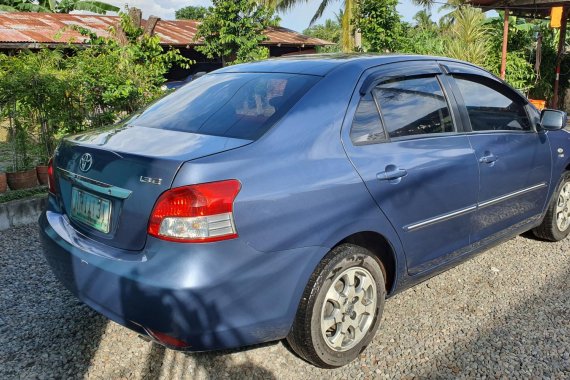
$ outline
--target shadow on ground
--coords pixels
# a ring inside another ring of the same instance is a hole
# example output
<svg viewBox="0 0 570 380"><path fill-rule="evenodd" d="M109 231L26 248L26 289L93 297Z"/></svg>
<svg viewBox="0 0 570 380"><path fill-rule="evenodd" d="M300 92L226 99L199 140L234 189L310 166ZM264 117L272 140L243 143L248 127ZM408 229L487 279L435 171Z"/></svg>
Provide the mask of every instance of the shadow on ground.
<svg viewBox="0 0 570 380"><path fill-rule="evenodd" d="M140 377L143 379L155 379L162 378L166 379L177 378L223 379L276 379L272 372L246 360L242 363L234 361L232 354L241 353L253 348L259 348L273 344L251 347L246 349L221 351L208 353L185 353L175 352L165 348L153 342Z"/></svg>

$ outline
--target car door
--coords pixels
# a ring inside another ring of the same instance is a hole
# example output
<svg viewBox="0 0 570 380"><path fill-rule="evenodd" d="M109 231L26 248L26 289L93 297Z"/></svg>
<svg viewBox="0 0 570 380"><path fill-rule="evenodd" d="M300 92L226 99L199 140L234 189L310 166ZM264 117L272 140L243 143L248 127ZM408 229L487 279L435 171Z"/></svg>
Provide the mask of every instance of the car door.
<svg viewBox="0 0 570 380"><path fill-rule="evenodd" d="M551 177L551 156L550 147L546 134L536 130L538 113L524 97L496 79L486 75L480 75L471 68L462 71L460 64L450 68L453 76L452 87L461 109L468 119L465 126L470 129L469 139L477 157L480 175L480 185L478 199L478 208L474 219L473 242L482 242L486 239L492 240L539 219L547 200L548 187Z"/></svg>
<svg viewBox="0 0 570 380"><path fill-rule="evenodd" d="M472 213L476 210L478 182L478 167L474 152L467 136L456 133L461 124L455 122L455 103L445 96L440 67L434 62L424 61L383 66L375 72L366 74L361 88L350 105L355 110L347 120L343 129L343 138L348 155L378 205L396 229L405 250L409 275L417 274L446 261L450 255L459 254L468 248Z"/></svg>

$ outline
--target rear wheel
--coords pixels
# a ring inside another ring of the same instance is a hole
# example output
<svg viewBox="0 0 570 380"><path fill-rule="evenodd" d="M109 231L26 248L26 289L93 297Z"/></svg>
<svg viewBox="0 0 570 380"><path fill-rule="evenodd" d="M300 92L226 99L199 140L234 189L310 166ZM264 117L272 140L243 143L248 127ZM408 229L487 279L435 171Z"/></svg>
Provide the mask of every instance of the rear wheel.
<svg viewBox="0 0 570 380"><path fill-rule="evenodd" d="M542 224L534 229L533 232L537 237L551 241L560 241L567 237L570 232L570 172L565 172L560 183L553 196Z"/></svg>
<svg viewBox="0 0 570 380"><path fill-rule="evenodd" d="M380 322L386 295L384 277L381 264L375 256L364 248L346 243L335 248L323 259L311 277L302 298L293 327L287 338L292 349L301 357L319 367L328 368L340 367L354 360L365 348L373 338Z"/></svg>

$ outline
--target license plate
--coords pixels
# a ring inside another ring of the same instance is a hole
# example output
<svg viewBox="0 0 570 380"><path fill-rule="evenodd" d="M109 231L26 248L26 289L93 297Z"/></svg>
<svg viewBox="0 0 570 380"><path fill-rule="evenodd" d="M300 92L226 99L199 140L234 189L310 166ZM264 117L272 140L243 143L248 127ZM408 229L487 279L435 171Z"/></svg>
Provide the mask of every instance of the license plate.
<svg viewBox="0 0 570 380"><path fill-rule="evenodd" d="M107 200L76 188L72 188L71 217L76 220L81 222L103 233L109 233L110 229L111 211L111 202Z"/></svg>

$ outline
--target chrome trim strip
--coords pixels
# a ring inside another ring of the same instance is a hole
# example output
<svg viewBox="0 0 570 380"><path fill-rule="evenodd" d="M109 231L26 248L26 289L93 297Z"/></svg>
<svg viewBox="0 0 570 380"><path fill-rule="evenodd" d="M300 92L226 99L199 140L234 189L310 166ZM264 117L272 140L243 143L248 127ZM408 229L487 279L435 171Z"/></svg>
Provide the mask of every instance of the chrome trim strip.
<svg viewBox="0 0 570 380"><path fill-rule="evenodd" d="M478 208L483 208L503 201L532 191L548 186L545 182L539 184L523 189L514 192L495 198L482 202L478 203Z"/></svg>
<svg viewBox="0 0 570 380"><path fill-rule="evenodd" d="M478 206L474 205L462 209L445 214L416 223L408 225L403 228L408 231L414 230L420 228L456 217L469 213L476 210Z"/></svg>
<svg viewBox="0 0 570 380"><path fill-rule="evenodd" d="M58 173L64 178L68 180L73 184L80 185L85 188L94 192L102 194L109 195L116 198L123 199L127 199L132 193L132 191L107 184L97 181L63 169L61 168L57 168Z"/></svg>
<svg viewBox="0 0 570 380"><path fill-rule="evenodd" d="M544 182L539 184L523 189L483 202L455 211L424 220L423 221L404 226L404 230L409 231L415 230L424 227L460 216L464 215L471 212L515 197L542 188L547 187L547 183Z"/></svg>

